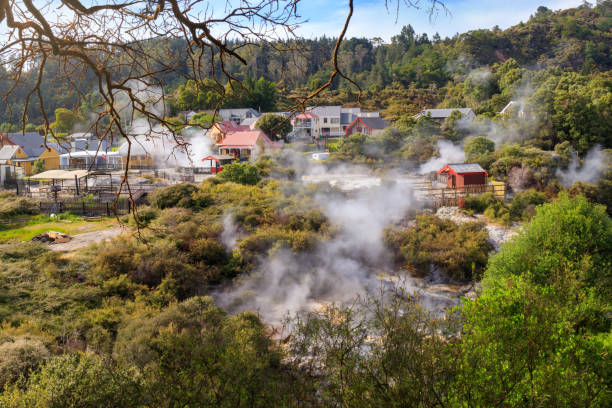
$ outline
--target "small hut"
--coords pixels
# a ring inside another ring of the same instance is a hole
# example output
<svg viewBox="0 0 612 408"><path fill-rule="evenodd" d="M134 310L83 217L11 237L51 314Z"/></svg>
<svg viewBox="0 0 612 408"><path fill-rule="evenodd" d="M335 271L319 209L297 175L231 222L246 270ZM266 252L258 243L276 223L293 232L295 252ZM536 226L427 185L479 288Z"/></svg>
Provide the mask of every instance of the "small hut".
<svg viewBox="0 0 612 408"><path fill-rule="evenodd" d="M487 184L488 173L477 163L462 163L460 164L448 164L437 172L439 176L446 177L446 184L448 188L455 188L468 186L485 185Z"/></svg>
<svg viewBox="0 0 612 408"><path fill-rule="evenodd" d="M204 162L204 168L209 168L211 174L215 174L223 170L223 166L232 162L235 161L234 157L229 155L218 155L214 156L208 156L201 160Z"/></svg>

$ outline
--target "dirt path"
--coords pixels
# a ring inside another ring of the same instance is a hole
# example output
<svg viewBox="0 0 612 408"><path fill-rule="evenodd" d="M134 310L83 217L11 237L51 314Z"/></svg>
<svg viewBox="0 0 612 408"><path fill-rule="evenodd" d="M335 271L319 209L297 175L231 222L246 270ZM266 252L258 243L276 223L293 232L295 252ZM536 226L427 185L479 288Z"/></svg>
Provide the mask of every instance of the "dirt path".
<svg viewBox="0 0 612 408"><path fill-rule="evenodd" d="M91 244L103 241L125 233L130 232L129 228L119 226L115 226L103 230L73 235L71 241L66 243L50 244L48 248L55 251L71 251L85 247Z"/></svg>

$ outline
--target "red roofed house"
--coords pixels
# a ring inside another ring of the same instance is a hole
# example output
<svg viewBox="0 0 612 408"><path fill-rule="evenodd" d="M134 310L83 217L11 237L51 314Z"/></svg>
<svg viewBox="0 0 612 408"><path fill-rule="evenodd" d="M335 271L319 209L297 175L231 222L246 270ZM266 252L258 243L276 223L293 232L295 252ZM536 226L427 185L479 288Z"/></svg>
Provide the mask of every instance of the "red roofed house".
<svg viewBox="0 0 612 408"><path fill-rule="evenodd" d="M240 131L228 133L221 142L217 143L219 150L219 154L232 156L236 158L249 158L256 155L261 152L271 148L276 148L281 147L279 143L271 141L261 130L251 130L247 131Z"/></svg>
<svg viewBox="0 0 612 408"><path fill-rule="evenodd" d="M472 185L486 185L488 174L478 163L464 163L460 164L448 164L437 172L440 175L447 175L447 187L452 188L462 187Z"/></svg>
<svg viewBox="0 0 612 408"><path fill-rule="evenodd" d="M379 117L357 117L345 128L345 136L347 137L354 133L361 133L365 134L369 136L375 136L382 132L388 125L386 121Z"/></svg>
<svg viewBox="0 0 612 408"><path fill-rule="evenodd" d="M209 131L209 135L213 143L216 144L220 143L229 133L241 131L248 131L252 129L247 125L239 125L232 121L224 121L222 122L215 122L211 127Z"/></svg>

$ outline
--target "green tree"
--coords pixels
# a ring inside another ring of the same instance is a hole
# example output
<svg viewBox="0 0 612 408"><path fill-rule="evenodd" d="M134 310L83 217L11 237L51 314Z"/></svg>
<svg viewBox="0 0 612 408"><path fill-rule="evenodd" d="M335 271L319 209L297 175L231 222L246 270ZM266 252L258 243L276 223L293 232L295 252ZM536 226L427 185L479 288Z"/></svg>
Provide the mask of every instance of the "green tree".
<svg viewBox="0 0 612 408"><path fill-rule="evenodd" d="M254 185L258 183L261 179L261 175L258 167L247 162L240 163L232 163L224 166L223 171L217 175L220 180L234 182L239 184Z"/></svg>
<svg viewBox="0 0 612 408"><path fill-rule="evenodd" d="M267 113L258 118L255 126L260 129L268 136L273 140L286 139L287 135L293 130L290 120L286 117L281 115L271 113Z"/></svg>
<svg viewBox="0 0 612 408"><path fill-rule="evenodd" d="M55 111L55 122L52 124L55 130L62 133L67 133L71 131L76 123L79 121L79 117L75 113L70 110L63 108L57 108Z"/></svg>
<svg viewBox="0 0 612 408"><path fill-rule="evenodd" d="M57 407L76 408L88 408L116 406L127 407L142 407L148 396L143 392L142 378L136 370L115 365L110 359L79 352L75 352L54 358L42 367L40 371L32 375L24 385L9 388L5 393L0 396L0 406L10 408L53 408Z"/></svg>
<svg viewBox="0 0 612 408"><path fill-rule="evenodd" d="M464 149L465 154L468 161L476 161L481 157L495 150L495 143L487 138L480 136L471 139L465 144Z"/></svg>
<svg viewBox="0 0 612 408"><path fill-rule="evenodd" d="M42 172L45 171L45 164L43 160L38 159L34 161L33 166L33 174L37 174Z"/></svg>

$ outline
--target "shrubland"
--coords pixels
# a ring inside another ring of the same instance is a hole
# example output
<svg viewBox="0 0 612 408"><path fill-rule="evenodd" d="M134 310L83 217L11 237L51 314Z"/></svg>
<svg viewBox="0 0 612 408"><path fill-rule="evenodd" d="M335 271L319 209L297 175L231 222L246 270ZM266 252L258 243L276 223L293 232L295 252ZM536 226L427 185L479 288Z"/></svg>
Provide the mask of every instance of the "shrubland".
<svg viewBox="0 0 612 408"><path fill-rule="evenodd" d="M333 304L313 313L303 313L288 322L291 336L274 334L254 313L228 315L206 296L212 290L254 270L265 256L281 249L305 255L334 236L338 229L322 210L317 197L333 197L341 193L326 185L294 183L277 160L266 156L254 166L263 174L279 174L279 179L265 177L254 185L215 177L200 184L171 185L156 192L136 214L147 223L137 237L119 237L70 255L51 252L39 244L21 243L0 246L0 371L6 388L0 397L0 406L14 407L91 406L239 406L422 405L431 406L494 405L508 401L507 405L606 406L610 401L609 367L610 331L610 220L604 209L579 196L547 197L531 189L518 195L511 205L502 204L510 216L526 222L523 233L490 259L486 232L480 223L455 224L425 214L386 229L385 239L398 265L414 273L427 273L431 264L458 281L483 279L482 293L442 319L432 316L409 294L396 289L393 296L371 294L350 306ZM487 211L495 197L485 197L471 204Z"/></svg>

